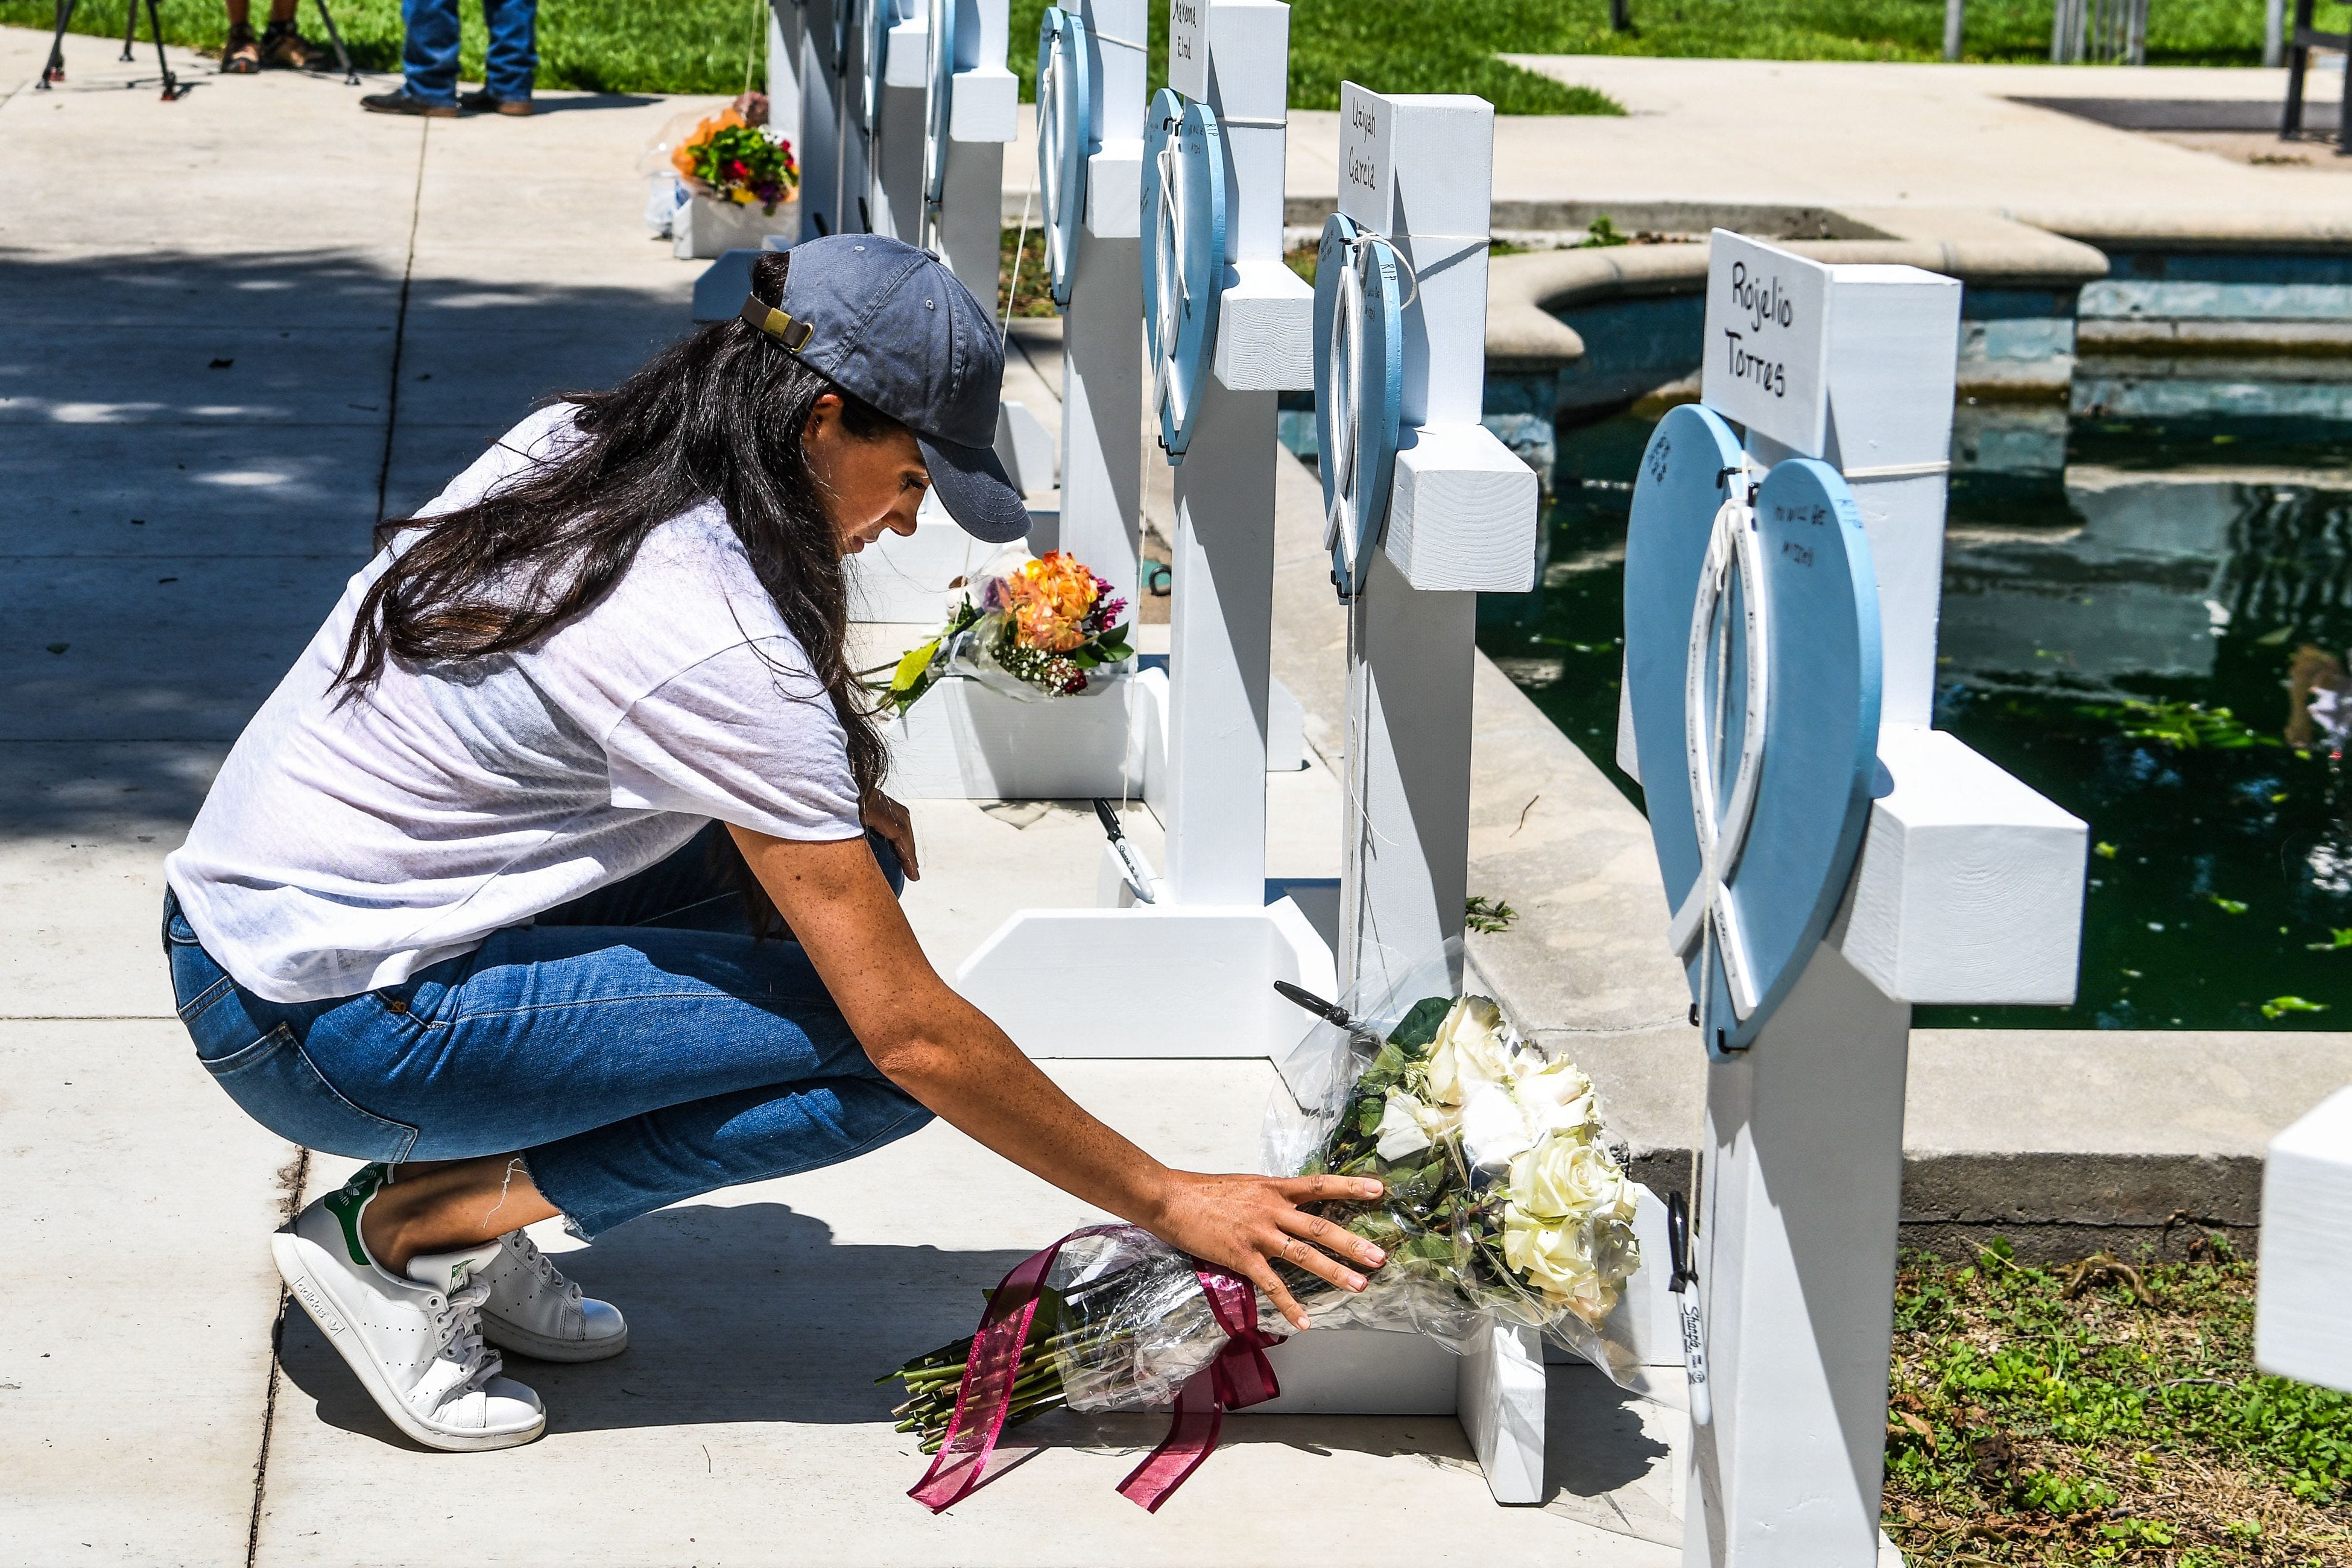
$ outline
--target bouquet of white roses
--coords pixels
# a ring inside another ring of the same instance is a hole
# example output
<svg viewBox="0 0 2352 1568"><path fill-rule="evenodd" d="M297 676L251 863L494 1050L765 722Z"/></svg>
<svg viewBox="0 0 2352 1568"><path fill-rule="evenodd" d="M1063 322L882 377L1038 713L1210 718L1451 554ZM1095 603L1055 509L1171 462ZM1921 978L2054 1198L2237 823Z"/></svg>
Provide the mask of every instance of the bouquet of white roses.
<svg viewBox="0 0 2352 1568"><path fill-rule="evenodd" d="M1625 1384L1633 1374L1626 1349L1601 1333L1627 1279L1639 1268L1634 1190L1607 1142L1591 1080L1570 1062L1525 1039L1485 995L1428 996L1373 1025L1321 1004L1323 1020L1281 1067L1284 1083L1267 1123L1268 1170L1380 1178L1388 1190L1378 1201L1316 1204L1313 1211L1381 1247L1389 1259L1361 1292L1347 1292L1284 1262L1274 1266L1315 1325L1418 1330L1458 1350L1492 1322L1536 1327ZM1136 1410L1178 1404L1180 1432L1189 1394L1213 1409L1237 1407L1277 1392L1261 1350L1286 1331L1278 1314L1245 1282L1202 1266L1130 1226L1077 1232L1018 1268L996 1293L979 1334L913 1360L894 1373L908 1394L893 1414L940 1461L915 1495L940 1509L980 1483L997 1431L1053 1409ZM1152 1507L1200 1458L1163 1474L1171 1438L1122 1489Z"/></svg>
<svg viewBox="0 0 2352 1568"><path fill-rule="evenodd" d="M1339 1209L1328 1215L1382 1247L1393 1261L1366 1293L1328 1292L1317 1321L1414 1327L1457 1343L1482 1318L1540 1328L1591 1354L1597 1335L1639 1263L1633 1188L1606 1141L1591 1080L1571 1061L1524 1039L1488 997L1423 998L1382 1039L1353 1030L1345 1064L1355 1068L1342 1096L1326 1089L1273 1124L1276 1157L1312 1136L1317 1145L1297 1169L1382 1179L1388 1198L1356 1214Z"/></svg>

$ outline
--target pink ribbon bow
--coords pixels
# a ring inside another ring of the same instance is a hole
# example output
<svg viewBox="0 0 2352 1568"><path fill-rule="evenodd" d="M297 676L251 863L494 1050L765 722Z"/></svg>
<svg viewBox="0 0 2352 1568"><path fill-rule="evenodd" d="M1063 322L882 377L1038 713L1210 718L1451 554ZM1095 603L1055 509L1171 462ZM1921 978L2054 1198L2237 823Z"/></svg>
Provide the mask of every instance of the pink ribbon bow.
<svg viewBox="0 0 2352 1568"><path fill-rule="evenodd" d="M1014 1267L995 1289L974 1340L946 1437L925 1477L908 1494L937 1514L994 1478L988 1471L1007 1418L1021 1352L1035 1316L1038 1291L1064 1244L1121 1227L1103 1226L1075 1232ZM1117 1488L1122 1496L1154 1512L1213 1452L1220 1436L1223 1413L1277 1397L1280 1385L1264 1351L1282 1339L1259 1328L1255 1288L1223 1269L1202 1268L1195 1271L1212 1311L1229 1337L1215 1359L1180 1389L1168 1436Z"/></svg>

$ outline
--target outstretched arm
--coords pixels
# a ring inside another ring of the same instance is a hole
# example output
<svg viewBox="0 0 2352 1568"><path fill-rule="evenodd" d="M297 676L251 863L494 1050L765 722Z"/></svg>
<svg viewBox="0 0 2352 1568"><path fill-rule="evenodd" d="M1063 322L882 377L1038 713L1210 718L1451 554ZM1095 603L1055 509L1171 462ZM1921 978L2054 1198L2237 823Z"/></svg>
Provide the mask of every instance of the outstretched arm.
<svg viewBox="0 0 2352 1568"><path fill-rule="evenodd" d="M1299 1329L1307 1320L1270 1265L1276 1257L1344 1289L1362 1289L1360 1268L1377 1268L1385 1260L1379 1247L1297 1206L1313 1199L1376 1198L1383 1190L1377 1181L1328 1175L1285 1179L1249 1174L1207 1174L1170 1169L1082 1109L1047 1078L991 1020L950 988L931 967L865 841L789 842L735 826L731 830L747 860L801 943L877 1068L913 1098L986 1147L1074 1195L1141 1226L1171 1245L1254 1281Z"/></svg>

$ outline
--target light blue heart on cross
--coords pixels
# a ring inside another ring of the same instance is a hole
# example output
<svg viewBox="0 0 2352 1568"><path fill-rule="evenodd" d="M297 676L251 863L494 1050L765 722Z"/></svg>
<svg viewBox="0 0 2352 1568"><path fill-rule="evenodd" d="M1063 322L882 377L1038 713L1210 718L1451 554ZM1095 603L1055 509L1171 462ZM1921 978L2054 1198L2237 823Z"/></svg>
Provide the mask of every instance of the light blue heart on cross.
<svg viewBox="0 0 2352 1568"><path fill-rule="evenodd" d="M1172 463L1180 463L1187 447L1216 336L1225 270L1226 214L1225 153L1216 115L1207 107L1163 88L1154 100L1147 121L1141 197L1143 308L1163 446Z"/></svg>
<svg viewBox="0 0 2352 1568"><path fill-rule="evenodd" d="M1847 485L1832 467L1808 458L1780 463L1749 495L1753 469L1725 420L1702 405L1683 405L1662 419L1645 450L1633 500L1624 575L1628 696L1653 837L1672 911L1668 940L1684 962L1710 1054L1718 1056L1750 1046L1822 941L1853 873L1876 781L1881 669L1879 607L1867 537Z"/></svg>
<svg viewBox="0 0 2352 1568"><path fill-rule="evenodd" d="M1326 222L1318 250L1314 314L1316 415L1320 471L1334 582L1343 601L1360 592L1385 522L1402 426L1403 352L1402 304L1395 249L1387 239L1336 212Z"/></svg>
<svg viewBox="0 0 2352 1568"><path fill-rule="evenodd" d="M1075 12L1049 5L1042 16L1038 45L1036 87L1040 200L1051 295L1057 307L1067 309L1071 270L1080 239L1096 94L1084 19Z"/></svg>

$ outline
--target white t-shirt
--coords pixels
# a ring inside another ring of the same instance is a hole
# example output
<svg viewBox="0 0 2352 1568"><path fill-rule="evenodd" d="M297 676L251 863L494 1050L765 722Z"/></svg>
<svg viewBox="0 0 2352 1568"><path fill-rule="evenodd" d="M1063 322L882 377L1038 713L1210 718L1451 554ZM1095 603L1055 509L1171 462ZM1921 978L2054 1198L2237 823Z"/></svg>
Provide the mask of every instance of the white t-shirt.
<svg viewBox="0 0 2352 1568"><path fill-rule="evenodd" d="M580 616L516 653L421 667L388 659L379 681L346 703L332 685L362 597L392 559L382 552L351 581L334 611L231 751L184 845L166 860L166 877L205 948L241 984L276 1003L323 1000L382 987L478 945L487 934L657 863L715 818L790 840L840 840L863 832L843 729L803 651L759 584L721 509L713 501L656 526L609 592ZM518 425L418 515L466 506L572 437L571 405L555 405Z"/></svg>

